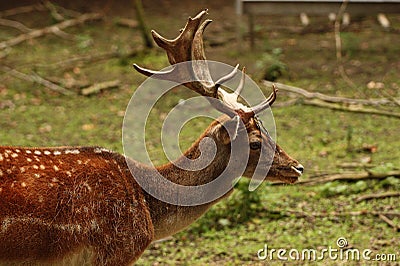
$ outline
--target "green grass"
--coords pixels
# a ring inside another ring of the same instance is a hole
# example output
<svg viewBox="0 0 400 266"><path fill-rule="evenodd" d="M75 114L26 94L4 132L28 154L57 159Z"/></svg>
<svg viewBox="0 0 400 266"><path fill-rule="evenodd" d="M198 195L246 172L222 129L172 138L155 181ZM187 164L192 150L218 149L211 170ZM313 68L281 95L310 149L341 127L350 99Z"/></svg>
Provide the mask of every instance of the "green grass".
<svg viewBox="0 0 400 266"><path fill-rule="evenodd" d="M344 236L352 247L362 249L370 248L375 253L396 253L399 262L399 234L376 216L367 215L355 216L298 217L287 210L320 213L362 211L399 211L400 202L398 197L355 203L354 199L361 195L400 190L400 180L390 177L380 181L372 180L354 183L336 182L313 186L274 186L264 184L252 193L246 191L247 181L241 180L235 193L229 198L217 204L203 217L185 231L164 242L153 244L138 262L139 265L177 264L247 265L261 263L257 258L257 251L267 244L271 248L299 249L310 248L321 249L328 246L336 247L336 239ZM118 27L108 20L71 29L67 32L78 36L78 42L71 42L50 35L15 46L1 63L27 73L34 71L45 77L72 78L92 83L120 78L123 85L118 89L109 90L89 97L60 95L39 85L19 80L5 73L0 73L0 103L13 103L0 109L0 144L8 146L98 145L122 152L121 131L124 111L132 94L144 79L132 69L131 64L136 63L156 70L167 66L166 56L159 50L139 54L135 57L101 61L79 66L75 69L51 66L55 62L92 53L101 53L113 49L124 51L142 47L139 32ZM278 59L288 68L278 81L331 95L359 98L378 98L388 94L399 98L400 48L398 33L382 31L371 18L354 24L342 34L344 54L344 66L355 87L349 86L337 72L333 32L299 34L286 30L275 30L273 25L296 22L290 19L277 18L259 18L258 22L272 26L257 39L257 49L252 51L243 44L242 51L237 51L237 44L231 44L221 47L207 47L207 58L233 64L240 63L248 68L247 72L256 79L262 76L259 57L276 49L283 50ZM348 113L300 105L272 109L277 127L277 142L290 154L305 166L304 180L314 175L342 172L341 164L369 160L373 171L385 172L400 169L400 131L399 120L382 116ZM158 164L166 161L160 153L159 131L161 119L179 99L194 95L180 87L160 102L150 118L147 131L151 158ZM181 149L188 147L206 127L210 120L188 122L180 135ZM157 14L152 14L148 21L161 32L171 32L184 24L179 20L157 20ZM4 40L16 35L15 31L2 27L0 37ZM368 89L366 84L371 81L385 83L384 89ZM30 23L36 25L47 25L47 18L34 17ZM361 151L364 144L377 146L377 151L373 153ZM400 26L400 16L390 18L395 29ZM289 98L281 92L277 101L282 102ZM205 37L224 33L214 31ZM400 112L398 107L390 107L394 111ZM399 226L399 218L392 218ZM29 18L18 17L29 22ZM338 263L327 260L332 265Z"/></svg>

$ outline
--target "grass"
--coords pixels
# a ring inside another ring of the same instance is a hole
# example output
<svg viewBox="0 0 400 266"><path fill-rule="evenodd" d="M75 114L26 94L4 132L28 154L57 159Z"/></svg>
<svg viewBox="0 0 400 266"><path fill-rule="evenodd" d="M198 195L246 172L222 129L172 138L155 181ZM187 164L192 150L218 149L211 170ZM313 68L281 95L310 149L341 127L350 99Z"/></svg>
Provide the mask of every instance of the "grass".
<svg viewBox="0 0 400 266"><path fill-rule="evenodd" d="M228 199L217 204L203 217L185 231L176 235L170 240L152 245L138 262L139 265L177 264L245 265L262 264L257 257L257 251L263 247L292 249L335 247L338 237L345 237L353 248L371 249L374 253L395 253L399 262L399 234L377 217L368 215L356 216L297 217L286 210L321 213L359 211L399 211L400 201L397 197L355 203L354 199L361 195L400 190L400 181L392 176L380 181L372 180L354 183L336 182L313 186L272 186L266 183L251 193L246 190L248 181L241 180L235 193ZM68 33L78 35L78 41L70 42L51 35L23 43L11 49L9 54L1 63L27 73L34 71L45 77L72 78L92 83L119 78L123 84L119 89L109 90L93 96L62 96L41 86L16 79L5 73L0 74L0 107L0 144L8 146L98 145L122 152L121 133L124 112L132 94L144 79L130 67L135 62L157 70L167 65L166 56L159 50L141 53L134 57L101 61L72 68L54 67L52 63L78 56L115 50L124 51L141 47L139 32L118 27L109 20L69 29ZM355 87L349 86L340 76L337 70L333 33L329 31L302 34L294 33L289 28L296 22L290 18L258 18L257 23L272 27L261 33L257 41L257 49L252 51L244 44L240 52L235 44L207 48L208 58L232 64L239 62L247 67L249 73L256 81L263 76L260 55L281 49L278 60L288 67L278 81L327 94L358 98L377 98L383 95L400 96L398 74L400 70L398 33L382 31L371 18L354 23L341 34L343 42L344 66ZM273 109L277 130L277 141L291 155L302 163L306 168L305 180L313 175L346 171L339 166L344 163L369 161L375 167L370 170L385 172L400 168L399 120L380 116L341 112L299 105ZM160 152L159 134L160 120L179 99L194 95L180 88L165 97L150 118L147 131L151 156L156 163L166 162ZM180 135L182 150L196 139L210 121L206 120L188 122ZM183 24L181 20L164 17L160 20L157 13L151 13L149 20L154 27L173 36L171 32ZM17 17L30 26L47 25L48 17ZM16 32L7 28L0 28L0 41L15 36ZM384 83L384 89L368 89L367 84L371 81ZM377 146L377 151L372 154L361 150L365 144ZM392 26L398 29L400 25L400 16L391 16ZM232 34L220 31L205 34L212 39L213 34ZM281 92L277 101L285 101L288 97ZM273 29L278 24L290 26L283 29ZM394 217L393 222L399 225L399 219ZM216 14L216 26L221 14ZM325 263L337 264L326 259Z"/></svg>

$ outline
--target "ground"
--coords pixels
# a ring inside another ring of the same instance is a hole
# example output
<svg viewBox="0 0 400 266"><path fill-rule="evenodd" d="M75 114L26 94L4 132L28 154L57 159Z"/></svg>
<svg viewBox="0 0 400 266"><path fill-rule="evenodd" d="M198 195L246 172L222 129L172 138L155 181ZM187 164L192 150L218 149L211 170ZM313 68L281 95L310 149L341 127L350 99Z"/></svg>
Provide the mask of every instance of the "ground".
<svg viewBox="0 0 400 266"><path fill-rule="evenodd" d="M77 81L88 84L118 79L121 83L120 87L89 96L66 96L50 90L38 84L18 79L6 72L0 72L0 144L5 145L33 146L96 145L122 152L121 129L125 109L133 92L145 78L132 69L133 62L154 69L160 69L168 65L166 57L161 49L145 50L139 30L116 25L119 17L136 19L132 2L102 1L95 6L75 1L58 1L59 6L83 12L102 12L104 19L65 29L75 39L69 40L51 34L30 40L1 51L1 64L27 74L34 73L67 86L68 82ZM266 183L251 193L246 190L247 180L240 181L237 191L229 198L213 207L206 215L185 231L163 242L152 244L139 261L138 265L178 264L245 265L266 263L257 259L257 252L267 244L269 249L309 249L337 248L336 239L345 236L350 248L371 249L373 254L395 254L400 262L399 233L379 216L368 214L374 212L393 212L398 214L388 217L399 227L399 196L358 202L357 198L363 195L400 191L400 179L390 176L381 180L364 180L356 182L337 181L313 186L298 185L276 186ZM209 17L214 21L206 31L206 58L232 65L239 63L247 68L247 72L268 94L270 89L262 87L262 80L271 65L281 70L278 82L329 95L361 99L399 97L400 49L400 15L388 15L393 28L384 31L373 16L354 18L351 24L341 30L343 66L350 83L339 73L333 25L325 18L311 18L310 26L303 28L297 17L259 17L255 19L257 35L255 48L249 48L247 32L247 17L235 18L233 0L182 4L178 1L144 1L147 26L170 38L174 38L189 16L195 14L205 7L209 8ZM284 103L292 98L288 93L280 92L273 112L277 129L277 141L290 154L305 166L304 180L335 173L371 171L377 174L400 170L399 118L349 112L344 112L300 104L279 107L279 103ZM179 99L194 95L183 88L178 88L164 99L150 119L149 132L149 149L156 164L166 161L160 154L158 131L161 119ZM47 10L6 17L20 22L31 28L40 28L56 23ZM210 120L187 124L180 138L185 148L198 137ZM114 51L122 55L109 59L87 62L67 60L84 56L104 53ZM0 42L22 34L18 30L0 26ZM399 106L393 105L385 109L399 113ZM335 264L339 261L326 259L325 263ZM80 92L76 85L71 91ZM3 4L2 10L12 8ZM237 39L239 31L244 40Z"/></svg>

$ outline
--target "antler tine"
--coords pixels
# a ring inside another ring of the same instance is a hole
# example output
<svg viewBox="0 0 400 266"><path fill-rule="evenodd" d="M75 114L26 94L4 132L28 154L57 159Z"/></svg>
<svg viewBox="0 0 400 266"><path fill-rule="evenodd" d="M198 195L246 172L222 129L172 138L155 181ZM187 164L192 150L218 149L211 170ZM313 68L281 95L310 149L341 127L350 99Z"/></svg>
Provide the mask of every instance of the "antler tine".
<svg viewBox="0 0 400 266"><path fill-rule="evenodd" d="M273 84L272 87L273 91L267 99L256 106L252 107L251 110L254 114L257 114L267 109L273 104L276 99L277 92L278 90L275 84Z"/></svg>
<svg viewBox="0 0 400 266"><path fill-rule="evenodd" d="M237 70L239 66L239 64L237 64L233 70L231 72L217 80L215 83L215 86L218 91L218 89L223 83L224 83L233 78L236 74Z"/></svg>
<svg viewBox="0 0 400 266"><path fill-rule="evenodd" d="M273 102L272 95L267 102L264 102L254 108L250 108L238 102L238 98L244 87L245 77L245 68L243 68L240 82L237 88L233 93L229 93L219 87L224 83L233 78L236 74L239 65L236 65L235 69L214 83L211 76L204 50L203 34L205 29L212 21L207 19L201 23L202 19L207 13L207 9L200 12L195 18L189 18L184 28L176 39L170 40L163 37L155 31L152 32L153 37L158 46L162 48L166 51L169 61L174 67L165 71L154 71L146 69L134 64L134 68L139 72L147 76L151 76L154 78L173 81L180 83L187 81L183 85L201 95L209 97L208 99L215 108L231 117L238 115L242 117L248 117L264 109ZM190 62L183 64L178 64L186 61ZM217 100L219 97L221 101ZM210 99L215 98L216 100Z"/></svg>
<svg viewBox="0 0 400 266"><path fill-rule="evenodd" d="M205 27L212 21L208 20L204 21L203 24L200 24L204 16L207 14L208 10L206 9L202 11L194 18L189 17L189 18L184 28L181 32L178 37L172 40L169 40L163 37L159 34L156 31L152 30L152 34L153 38L159 47L163 48L167 53L169 61L172 65L178 63L192 60L192 47L196 34L199 30L204 31Z"/></svg>
<svg viewBox="0 0 400 266"><path fill-rule="evenodd" d="M144 68L141 67L136 64L133 64L133 67L140 73L144 75L149 77L151 76L158 79L175 81L176 76L174 73L175 68L173 65L170 69L163 71L155 71Z"/></svg>
<svg viewBox="0 0 400 266"><path fill-rule="evenodd" d="M240 95L244 87L246 75L246 69L247 68L243 67L242 72L242 76L239 84L237 88L234 93L238 96Z"/></svg>

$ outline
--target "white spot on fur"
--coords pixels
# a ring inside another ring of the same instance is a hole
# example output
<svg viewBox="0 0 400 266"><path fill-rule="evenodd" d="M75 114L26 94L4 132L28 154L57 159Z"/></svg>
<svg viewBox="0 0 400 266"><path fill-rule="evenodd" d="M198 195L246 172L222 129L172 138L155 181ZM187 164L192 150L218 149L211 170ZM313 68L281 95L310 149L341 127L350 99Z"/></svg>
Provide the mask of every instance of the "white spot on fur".
<svg viewBox="0 0 400 266"><path fill-rule="evenodd" d="M27 186L25 182L22 182L21 185L22 187L26 187Z"/></svg>
<svg viewBox="0 0 400 266"><path fill-rule="evenodd" d="M7 231L8 227L9 226L11 222L9 218L5 218L2 222L1 229L2 233L5 233Z"/></svg>
<svg viewBox="0 0 400 266"><path fill-rule="evenodd" d="M35 169L39 169L40 168L36 165L33 165L34 170Z"/></svg>
<svg viewBox="0 0 400 266"><path fill-rule="evenodd" d="M1 169L0 172L0 176L3 176L3 173Z"/></svg>
<svg viewBox="0 0 400 266"><path fill-rule="evenodd" d="M40 165L39 167L41 170L45 170L45 166L44 165Z"/></svg>
<svg viewBox="0 0 400 266"><path fill-rule="evenodd" d="M87 189L90 193L92 190L92 189L89 185L88 183L84 182L82 185L87 188Z"/></svg>
<svg viewBox="0 0 400 266"><path fill-rule="evenodd" d="M25 168L24 167L20 167L20 172L23 173L25 172Z"/></svg>
<svg viewBox="0 0 400 266"><path fill-rule="evenodd" d="M40 176L40 174L36 173L35 172L34 177L39 178Z"/></svg>
<svg viewBox="0 0 400 266"><path fill-rule="evenodd" d="M13 153L12 152L11 157L14 158L18 157L18 154L17 153Z"/></svg>
<svg viewBox="0 0 400 266"><path fill-rule="evenodd" d="M31 158L27 158L25 159L29 162L32 162L32 159Z"/></svg>
<svg viewBox="0 0 400 266"><path fill-rule="evenodd" d="M14 150L18 153L20 153L20 150L18 149Z"/></svg>
<svg viewBox="0 0 400 266"><path fill-rule="evenodd" d="M81 152L79 150L75 149L73 150L65 150L65 154L78 154Z"/></svg>
<svg viewBox="0 0 400 266"><path fill-rule="evenodd" d="M45 156L46 155L50 155L51 153L52 152L45 150L47 151L44 151Z"/></svg>
<svg viewBox="0 0 400 266"><path fill-rule="evenodd" d="M61 155L61 152L59 151L55 151L54 150L53 155L58 156L56 155Z"/></svg>
<svg viewBox="0 0 400 266"><path fill-rule="evenodd" d="M0 154L0 161L3 161L3 156L4 155Z"/></svg>
<svg viewBox="0 0 400 266"><path fill-rule="evenodd" d="M28 154L29 154L33 153L29 150L24 151Z"/></svg>
<svg viewBox="0 0 400 266"><path fill-rule="evenodd" d="M96 220L91 220L91 225L90 226L92 230L97 231L99 230L99 226Z"/></svg>
<svg viewBox="0 0 400 266"><path fill-rule="evenodd" d="M77 160L78 165L79 164L82 164L82 161L81 160Z"/></svg>
<svg viewBox="0 0 400 266"><path fill-rule="evenodd" d="M34 154L39 155L41 155L41 152L39 150L35 150L34 153Z"/></svg>
<svg viewBox="0 0 400 266"><path fill-rule="evenodd" d="M54 164L53 168L55 171L59 171L59 168L55 165Z"/></svg>
<svg viewBox="0 0 400 266"><path fill-rule="evenodd" d="M7 158L9 157L8 153L4 153L4 157Z"/></svg>
<svg viewBox="0 0 400 266"><path fill-rule="evenodd" d="M70 171L66 171L66 173L70 178L72 175Z"/></svg>
<svg viewBox="0 0 400 266"><path fill-rule="evenodd" d="M11 175L12 171L11 169L7 169L6 171L9 175L10 173Z"/></svg>
<svg viewBox="0 0 400 266"><path fill-rule="evenodd" d="M12 153L12 151L10 150L5 150L6 153Z"/></svg>
<svg viewBox="0 0 400 266"><path fill-rule="evenodd" d="M55 183L59 181L58 179L54 177L53 179L52 177L52 182L54 182Z"/></svg>
<svg viewBox="0 0 400 266"><path fill-rule="evenodd" d="M109 153L113 152L105 148L95 148L94 151L96 153L100 153L105 152Z"/></svg>

